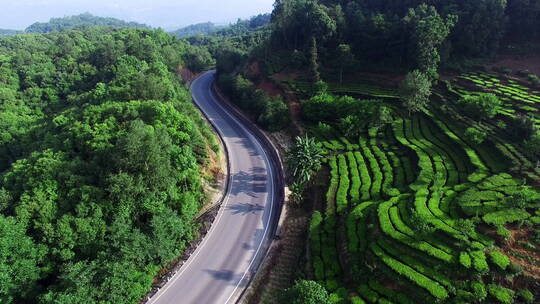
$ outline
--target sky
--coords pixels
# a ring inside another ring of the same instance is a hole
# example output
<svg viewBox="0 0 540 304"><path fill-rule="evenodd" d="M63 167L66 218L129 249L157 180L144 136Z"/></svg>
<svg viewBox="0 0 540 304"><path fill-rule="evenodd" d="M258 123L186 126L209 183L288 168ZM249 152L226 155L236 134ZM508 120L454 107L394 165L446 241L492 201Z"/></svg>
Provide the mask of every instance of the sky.
<svg viewBox="0 0 540 304"><path fill-rule="evenodd" d="M0 28L21 30L36 22L46 22L52 17L63 17L88 12L98 16L119 18L128 21L134 21L147 24L154 27L159 27L170 30L192 24L210 21L219 24L234 22L239 18L247 18L262 13L271 12L274 0L0 0Z"/></svg>

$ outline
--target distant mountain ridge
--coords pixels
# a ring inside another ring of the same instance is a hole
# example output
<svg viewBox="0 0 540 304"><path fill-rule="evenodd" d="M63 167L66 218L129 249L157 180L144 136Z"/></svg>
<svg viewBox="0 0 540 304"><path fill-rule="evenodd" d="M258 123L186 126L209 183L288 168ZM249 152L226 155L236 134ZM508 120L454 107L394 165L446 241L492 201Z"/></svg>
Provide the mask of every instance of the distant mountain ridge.
<svg viewBox="0 0 540 304"><path fill-rule="evenodd" d="M12 36L18 34L23 32L18 30L4 29L0 29L0 37L7 37Z"/></svg>
<svg viewBox="0 0 540 304"><path fill-rule="evenodd" d="M196 35L204 35L214 33L226 27L224 26L219 26L211 22L206 22L204 23L193 24L176 30L171 32L170 33L180 38Z"/></svg>
<svg viewBox="0 0 540 304"><path fill-rule="evenodd" d="M270 23L271 18L271 14L261 14L246 20L239 19L236 23L226 26L220 26L210 22L195 24L172 31L170 33L180 38L184 38L192 36L203 35L226 36L231 36L238 35L255 30Z"/></svg>
<svg viewBox="0 0 540 304"><path fill-rule="evenodd" d="M27 33L48 33L50 32L71 29L84 26L105 26L127 28L144 28L148 29L152 27L147 25L135 22L129 22L110 17L101 17L95 16L89 13L83 13L83 14L58 18L51 18L48 22L40 23L42 22L37 22L29 26L25 31Z"/></svg>

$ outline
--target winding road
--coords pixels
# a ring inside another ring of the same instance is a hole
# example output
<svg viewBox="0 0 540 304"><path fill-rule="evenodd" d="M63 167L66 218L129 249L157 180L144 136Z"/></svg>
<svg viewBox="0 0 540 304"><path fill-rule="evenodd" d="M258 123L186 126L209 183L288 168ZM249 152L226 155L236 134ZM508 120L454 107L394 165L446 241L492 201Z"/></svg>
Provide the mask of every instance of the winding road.
<svg viewBox="0 0 540 304"><path fill-rule="evenodd" d="M213 224L203 241L180 269L148 302L152 304L170 304L174 303L191 304L236 303L266 252L274 234L282 193L280 170L276 161L275 153L253 126L217 97L212 88L216 71L210 71L197 78L192 84L191 88L194 101L222 138L229 156L229 180L223 203Z"/></svg>

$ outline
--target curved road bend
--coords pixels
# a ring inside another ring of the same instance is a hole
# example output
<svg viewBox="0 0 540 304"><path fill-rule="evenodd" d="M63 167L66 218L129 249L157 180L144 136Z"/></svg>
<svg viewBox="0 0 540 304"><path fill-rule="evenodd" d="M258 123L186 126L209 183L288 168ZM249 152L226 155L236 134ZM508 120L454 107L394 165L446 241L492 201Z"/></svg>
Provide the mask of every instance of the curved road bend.
<svg viewBox="0 0 540 304"><path fill-rule="evenodd" d="M258 254L264 254L265 246L272 231L275 210L278 206L274 202L277 196L274 192L274 185L277 172L259 140L232 114L219 102L212 89L215 73L211 71L204 74L194 81L191 87L194 100L220 134L229 152L229 161L230 167L229 186L222 206L209 232L196 250L171 280L152 297L148 303L155 304L214 304L235 303L243 290Z"/></svg>

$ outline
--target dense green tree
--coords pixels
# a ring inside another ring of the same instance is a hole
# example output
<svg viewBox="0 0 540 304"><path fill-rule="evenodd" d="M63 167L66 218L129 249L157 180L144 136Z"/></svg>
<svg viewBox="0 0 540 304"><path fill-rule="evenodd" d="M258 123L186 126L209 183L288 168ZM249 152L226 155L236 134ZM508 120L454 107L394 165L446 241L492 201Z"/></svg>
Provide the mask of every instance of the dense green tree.
<svg viewBox="0 0 540 304"><path fill-rule="evenodd" d="M262 105L263 109L257 120L259 124L265 128L270 131L278 131L286 127L289 121L289 110L287 105L283 101L280 97L275 97L270 99Z"/></svg>
<svg viewBox="0 0 540 304"><path fill-rule="evenodd" d="M352 68L357 62L357 61L354 55L351 50L350 46L346 44L340 44L337 49L336 60L336 62L339 68L339 83L342 84L343 82L343 74L345 69Z"/></svg>
<svg viewBox="0 0 540 304"><path fill-rule="evenodd" d="M417 112L423 110L427 106L431 92L431 81L427 75L417 69L407 74L400 87L400 94L405 106L410 113Z"/></svg>
<svg viewBox="0 0 540 304"><path fill-rule="evenodd" d="M0 214L0 279L2 283L0 286L0 301L3 303L12 303L16 301L22 301L33 292L34 285L41 275L42 271L39 266L41 261L43 248L35 244L30 237L26 236L26 230L23 224L18 222L14 217L6 217Z"/></svg>
<svg viewBox="0 0 540 304"><path fill-rule="evenodd" d="M320 42L326 39L334 34L336 30L336 23L329 14L328 8L314 0L277 0L274 6L275 8L272 14L273 25L277 41L283 41L288 49L304 49L309 46L311 48L313 38Z"/></svg>
<svg viewBox="0 0 540 304"><path fill-rule="evenodd" d="M193 72L198 73L206 70L214 64L214 60L212 56L206 48L200 47L194 47L189 49L188 49L184 57L188 63L187 67Z"/></svg>
<svg viewBox="0 0 540 304"><path fill-rule="evenodd" d="M463 107L464 111L473 116L478 118L487 119L492 118L499 112L502 102L496 95L488 93L482 93L477 95L471 96L464 96L459 102Z"/></svg>
<svg viewBox="0 0 540 304"><path fill-rule="evenodd" d="M414 68L418 69L427 75L432 79L438 78L437 69L440 61L439 48L450 32L455 23L457 16L451 15L444 19L439 15L435 7L423 4L414 9L409 9L408 14L404 17L405 24L411 27L411 33L412 37L411 41L412 45L411 50L414 55L410 57L415 64Z"/></svg>
<svg viewBox="0 0 540 304"><path fill-rule="evenodd" d="M324 287L323 287L315 281L301 280L295 283L292 287L284 291L284 294L282 295L283 303L292 304L326 304L330 303L328 294Z"/></svg>

